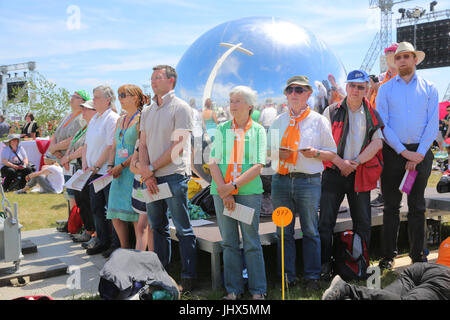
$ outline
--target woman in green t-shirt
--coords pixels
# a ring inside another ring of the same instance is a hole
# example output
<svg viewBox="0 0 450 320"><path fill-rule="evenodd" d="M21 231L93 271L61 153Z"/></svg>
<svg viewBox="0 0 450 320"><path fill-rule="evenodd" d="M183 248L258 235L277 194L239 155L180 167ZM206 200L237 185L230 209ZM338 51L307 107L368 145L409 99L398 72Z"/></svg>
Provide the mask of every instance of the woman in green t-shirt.
<svg viewBox="0 0 450 320"><path fill-rule="evenodd" d="M253 299L264 299L267 287L263 254L258 232L259 220L263 189L260 174L265 163L266 141L266 133L264 127L252 120L251 115L253 109L257 102L257 93L249 87L237 86L230 91L230 109L233 119L218 126L210 157L210 170L212 178L211 192L213 196L218 223L223 241L224 278L227 295L223 298L234 300L243 294L244 286L242 275L243 263L239 243L239 225L242 233L245 263L248 271L248 287ZM254 210L253 217L245 222L241 222L248 216L241 214L239 220L235 219L241 211L241 205Z"/></svg>

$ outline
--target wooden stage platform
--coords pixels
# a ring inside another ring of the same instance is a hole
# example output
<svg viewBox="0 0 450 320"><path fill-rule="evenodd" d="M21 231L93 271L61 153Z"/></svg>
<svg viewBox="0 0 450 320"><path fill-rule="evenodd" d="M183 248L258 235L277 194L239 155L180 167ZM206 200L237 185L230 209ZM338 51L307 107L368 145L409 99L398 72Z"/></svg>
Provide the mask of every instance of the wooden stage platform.
<svg viewBox="0 0 450 320"><path fill-rule="evenodd" d="M213 290L221 287L221 261L220 256L222 251L221 242L221 237L215 217L208 220L213 223L194 227L194 231L197 237L197 243L198 249L210 253L211 257L211 280ZM441 221L442 217L450 214L450 193L438 194L435 188L427 188L425 196L427 209L426 213L426 217L436 219ZM259 232L262 245L270 245L276 243L276 227L273 223L270 217L261 217L260 221ZM341 232L347 230L352 229L352 222L350 216L349 209L347 212L339 214L334 232ZM378 226L383 224L383 207L379 208L372 208L372 226ZM400 215L401 221L407 221L407 206L406 197L404 194ZM301 227L297 216L295 227L295 239L302 239ZM172 240L178 241L175 229L173 226L170 228ZM345 199L342 205L348 207ZM371 198L375 198L375 192Z"/></svg>

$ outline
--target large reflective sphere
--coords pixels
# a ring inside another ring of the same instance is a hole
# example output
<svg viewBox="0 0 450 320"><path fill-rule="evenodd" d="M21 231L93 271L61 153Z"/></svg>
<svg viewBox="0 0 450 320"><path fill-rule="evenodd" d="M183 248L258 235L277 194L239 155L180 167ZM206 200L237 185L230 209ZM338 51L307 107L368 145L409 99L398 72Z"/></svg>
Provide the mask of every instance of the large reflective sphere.
<svg viewBox="0 0 450 320"><path fill-rule="evenodd" d="M227 105L230 89L237 85L247 85L256 90L261 103L267 98L271 98L276 102L281 103L286 101L283 91L287 79L295 75L307 75L316 95L318 91L313 82L327 80L330 73L334 75L338 83L345 81L346 72L341 62L325 43L319 39L310 31L294 23L276 18L270 17L250 17L231 21L218 25L201 36L192 44L182 57L177 66L178 81L175 89L178 96L188 101L195 97L197 106L201 106L205 98L211 97L214 102L219 106Z"/></svg>

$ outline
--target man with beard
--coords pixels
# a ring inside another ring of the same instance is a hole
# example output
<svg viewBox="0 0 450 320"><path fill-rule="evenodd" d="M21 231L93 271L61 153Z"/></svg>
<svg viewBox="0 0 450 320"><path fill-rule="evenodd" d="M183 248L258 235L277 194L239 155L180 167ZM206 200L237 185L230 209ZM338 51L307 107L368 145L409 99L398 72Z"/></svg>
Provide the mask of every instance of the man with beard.
<svg viewBox="0 0 450 320"><path fill-rule="evenodd" d="M418 173L411 191L408 197L408 234L410 246L409 255L413 263L427 261L424 252L424 244L425 204L424 193L431 170L433 158L430 148L438 133L438 92L435 85L416 74L416 65L422 62L425 57L425 53L421 51L416 51L410 43L401 41L394 55L390 55L387 59L388 64L397 67L398 75L380 87L376 100L377 110L385 126L383 130L386 142L383 147L384 168L381 178L382 186L385 202L383 219L384 233L384 256L379 265L381 269L391 269L397 252L397 240L399 228L399 212L402 195L399 187L405 174L406 170L416 170Z"/></svg>

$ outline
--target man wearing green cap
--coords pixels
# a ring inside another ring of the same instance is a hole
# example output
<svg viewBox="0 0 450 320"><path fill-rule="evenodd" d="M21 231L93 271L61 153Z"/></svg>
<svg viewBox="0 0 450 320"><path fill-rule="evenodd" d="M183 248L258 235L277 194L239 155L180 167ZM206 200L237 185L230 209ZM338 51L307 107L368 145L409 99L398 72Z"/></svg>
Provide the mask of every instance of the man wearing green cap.
<svg viewBox="0 0 450 320"><path fill-rule="evenodd" d="M81 113L82 108L80 105L91 99L88 93L83 90L78 90L72 95L70 101L71 111L63 119L59 124L51 139L50 145L48 151L58 159L62 158L69 147L72 137L86 124ZM73 174L71 168L68 170L64 168L64 178L66 182ZM67 189L68 195L73 195L73 190ZM74 200L70 200L70 210L74 204ZM66 231L66 225L65 227L57 229L60 231Z"/></svg>

